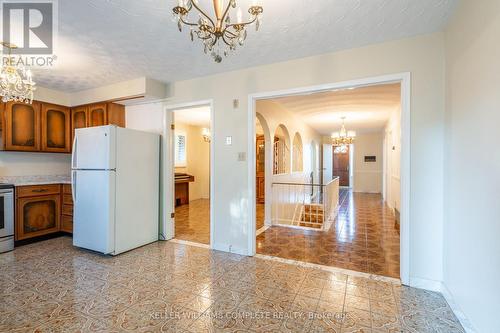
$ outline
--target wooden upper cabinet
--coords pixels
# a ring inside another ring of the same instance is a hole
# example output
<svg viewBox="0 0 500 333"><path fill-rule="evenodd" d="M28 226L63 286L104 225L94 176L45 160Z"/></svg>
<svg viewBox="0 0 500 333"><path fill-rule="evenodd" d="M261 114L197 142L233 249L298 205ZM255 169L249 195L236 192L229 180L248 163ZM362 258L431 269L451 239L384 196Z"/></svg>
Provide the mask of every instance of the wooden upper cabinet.
<svg viewBox="0 0 500 333"><path fill-rule="evenodd" d="M41 111L41 141L42 151L49 152L62 152L60 153L70 152L71 148L71 120L70 109L66 107L43 103Z"/></svg>
<svg viewBox="0 0 500 333"><path fill-rule="evenodd" d="M85 128L89 126L89 110L87 106L79 106L81 107L76 107L71 109L72 127L71 134L72 132L72 141L73 139L75 134L75 130L79 128Z"/></svg>
<svg viewBox="0 0 500 333"><path fill-rule="evenodd" d="M107 107L106 103L100 103L98 104L93 104L89 106L89 110L88 112L89 118L89 122L88 127L103 126L108 124L107 113Z"/></svg>
<svg viewBox="0 0 500 333"><path fill-rule="evenodd" d="M118 104L114 103L108 103L107 106L108 124L113 125L115 125L121 127L125 127L125 106L123 105Z"/></svg>
<svg viewBox="0 0 500 333"><path fill-rule="evenodd" d="M4 150L23 151L40 151L40 120L41 104L33 100L33 104L27 104L19 102L9 102L5 104L4 119Z"/></svg>

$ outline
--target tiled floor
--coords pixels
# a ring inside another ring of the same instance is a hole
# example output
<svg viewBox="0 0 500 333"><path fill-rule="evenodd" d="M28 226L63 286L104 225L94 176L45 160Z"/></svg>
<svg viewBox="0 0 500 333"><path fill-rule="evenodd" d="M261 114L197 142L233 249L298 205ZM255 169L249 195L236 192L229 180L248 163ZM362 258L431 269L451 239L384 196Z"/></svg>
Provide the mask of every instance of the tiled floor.
<svg viewBox="0 0 500 333"><path fill-rule="evenodd" d="M106 257L71 247L71 238L64 237L16 248L13 252L0 255L0 332L272 332L373 332L464 332L443 297L439 294L373 280L280 263L275 261L246 257L168 242L158 242L115 257Z"/></svg>
<svg viewBox="0 0 500 333"><path fill-rule="evenodd" d="M381 195L377 194L355 193L345 189L341 191L339 213L330 230L325 232L274 226L265 231L257 237L257 253L289 259L359 271L392 277L399 278L400 244L399 230L396 226L394 214L383 202Z"/></svg>
<svg viewBox="0 0 500 333"><path fill-rule="evenodd" d="M210 200L204 199L191 201L189 205L183 205L175 208L176 215L175 224L175 238L177 239L204 244L210 244ZM257 205L256 216L257 230L261 228L264 224L264 205Z"/></svg>
<svg viewBox="0 0 500 333"><path fill-rule="evenodd" d="M193 200L187 205L183 205L175 208L175 238L177 239L199 243L206 244L210 244L210 200L206 199Z"/></svg>

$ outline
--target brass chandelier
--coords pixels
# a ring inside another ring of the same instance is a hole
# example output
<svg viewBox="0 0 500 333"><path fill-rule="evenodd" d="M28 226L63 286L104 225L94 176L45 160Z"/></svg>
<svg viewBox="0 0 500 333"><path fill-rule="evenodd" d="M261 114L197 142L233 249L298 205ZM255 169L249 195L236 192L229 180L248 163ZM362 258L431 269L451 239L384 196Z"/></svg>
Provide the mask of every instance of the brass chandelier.
<svg viewBox="0 0 500 333"><path fill-rule="evenodd" d="M347 145L349 145L353 143L355 139L356 135L356 131L347 131L345 125L345 121L346 117L342 117L342 126L339 132L335 132L331 134L332 142L333 146L347 148Z"/></svg>
<svg viewBox="0 0 500 333"><path fill-rule="evenodd" d="M16 61L11 55L11 50L17 48L16 45L4 42L0 42L3 48L8 48L8 56L2 56L2 62L0 70L0 95L2 98L2 102L7 102L11 101L29 103L31 104L33 100L33 92L36 90L35 83L32 79L32 75L30 70L25 68L21 61Z"/></svg>
<svg viewBox="0 0 500 333"><path fill-rule="evenodd" d="M256 31L260 28L263 8L255 3L249 7L248 12L251 16L249 20L244 22L241 8L238 8L236 15L236 21L232 24L229 11L236 8L236 0L229 0L228 6L224 6L224 0L212 0L216 18L212 18L200 8L198 0L179 0L178 6L173 8L174 19L177 23L179 31L182 31L183 25L189 27L191 40L194 41L195 36L202 41L204 48L204 52L211 55L215 62L219 63L223 60L222 55L227 56L239 46L243 46L247 36L246 27L255 23ZM189 18L191 12L198 13L198 20L190 23Z"/></svg>

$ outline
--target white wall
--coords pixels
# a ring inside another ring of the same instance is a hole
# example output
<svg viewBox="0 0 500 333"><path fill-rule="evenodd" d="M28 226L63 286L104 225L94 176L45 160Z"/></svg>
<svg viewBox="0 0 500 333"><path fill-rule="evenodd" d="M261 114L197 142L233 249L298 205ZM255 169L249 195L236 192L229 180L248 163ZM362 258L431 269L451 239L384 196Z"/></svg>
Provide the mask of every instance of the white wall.
<svg viewBox="0 0 500 333"><path fill-rule="evenodd" d="M16 176L39 175L69 175L71 167L71 155L67 154L41 153L11 152L0 151L0 176Z"/></svg>
<svg viewBox="0 0 500 333"><path fill-rule="evenodd" d="M428 35L312 57L225 73L186 81L172 83L172 103L178 103L214 99L214 147L215 161L225 161L216 165L214 180L217 195L212 200L215 214L214 245L216 249L249 253L253 243L249 243L249 214L253 208L249 206L250 199L249 166L246 161L238 161L238 152L247 152L253 143L249 142L248 94L294 88L404 72L412 72L411 93L411 199L410 234L411 277L438 281L442 280L443 165L444 111L444 41L442 32ZM230 146L225 145L225 136L232 136L234 143ZM238 109L233 108L233 99L240 100Z"/></svg>
<svg viewBox="0 0 500 333"><path fill-rule="evenodd" d="M201 199L209 199L210 195L210 143L205 142L202 136L202 129L203 127L190 125L176 121L175 124L175 131L186 135L187 144L186 148L187 156L187 163L185 167L176 167L174 171L178 172L187 173L195 177L195 181L190 183L189 190L190 201ZM182 110L177 112L184 112Z"/></svg>
<svg viewBox="0 0 500 333"><path fill-rule="evenodd" d="M400 191L401 185L400 173L401 155L401 112L399 107L391 113L391 116L384 130L384 176L383 178L385 182L385 200L389 207L400 211L400 200L401 195Z"/></svg>
<svg viewBox="0 0 500 333"><path fill-rule="evenodd" d="M353 145L354 158L353 165L354 166L353 189L355 192L376 193L382 193L383 165L383 135L380 131L379 133L362 134L358 134ZM376 156L376 162L364 162L364 156Z"/></svg>
<svg viewBox="0 0 500 333"><path fill-rule="evenodd" d="M479 332L490 333L500 332L500 317L498 313L500 306L500 240L500 152L498 146L500 142L500 32L500 0L483 0L479 1L463 0L446 31L446 81L447 87L445 161L446 178L445 178L444 277L445 284L459 306Z"/></svg>

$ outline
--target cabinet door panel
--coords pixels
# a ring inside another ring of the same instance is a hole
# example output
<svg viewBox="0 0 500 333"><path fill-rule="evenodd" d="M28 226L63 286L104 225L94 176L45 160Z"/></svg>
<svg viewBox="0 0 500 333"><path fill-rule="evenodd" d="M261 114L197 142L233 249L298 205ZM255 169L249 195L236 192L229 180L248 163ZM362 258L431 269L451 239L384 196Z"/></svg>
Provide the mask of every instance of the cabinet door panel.
<svg viewBox="0 0 500 333"><path fill-rule="evenodd" d="M98 104L94 104L89 106L89 127L102 126L107 125L108 122L107 117L107 107L105 103L102 103Z"/></svg>
<svg viewBox="0 0 500 333"><path fill-rule="evenodd" d="M19 198L17 203L18 209L17 208L16 230L17 230L16 239L20 240L43 235L59 231L61 209L60 208L60 195L49 195L45 196L26 198Z"/></svg>
<svg viewBox="0 0 500 333"><path fill-rule="evenodd" d="M33 104L28 104L16 102L9 102L6 104L4 120L5 119L5 150L30 151L40 151L40 103L34 101Z"/></svg>
<svg viewBox="0 0 500 333"><path fill-rule="evenodd" d="M70 113L69 108L61 106L47 104L43 103L42 106L41 118L42 130L42 151L53 152L70 152Z"/></svg>
<svg viewBox="0 0 500 333"><path fill-rule="evenodd" d="M72 132L71 130L72 135L71 140L74 140L75 130L79 128L85 128L89 126L89 122L88 107L86 106L80 106L82 107L78 107L71 109L72 123Z"/></svg>

